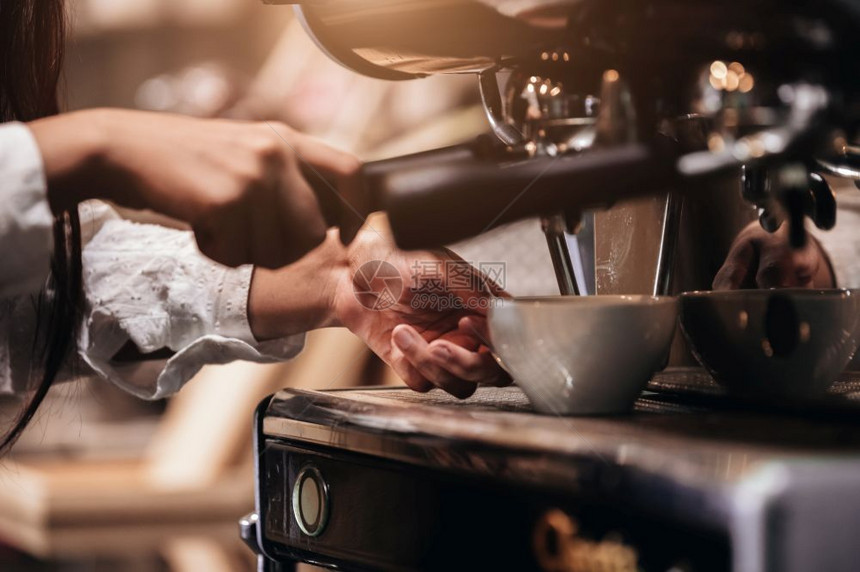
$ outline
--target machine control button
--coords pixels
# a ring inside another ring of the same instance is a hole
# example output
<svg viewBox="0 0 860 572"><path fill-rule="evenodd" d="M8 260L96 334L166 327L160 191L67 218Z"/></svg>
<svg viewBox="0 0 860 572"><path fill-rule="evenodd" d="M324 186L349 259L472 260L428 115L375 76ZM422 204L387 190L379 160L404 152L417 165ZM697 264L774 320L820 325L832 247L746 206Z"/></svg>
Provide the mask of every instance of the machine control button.
<svg viewBox="0 0 860 572"><path fill-rule="evenodd" d="M301 531L308 536L315 537L323 533L327 524L330 508L328 484L317 467L309 463L301 468L294 483L292 493L292 509L293 515Z"/></svg>

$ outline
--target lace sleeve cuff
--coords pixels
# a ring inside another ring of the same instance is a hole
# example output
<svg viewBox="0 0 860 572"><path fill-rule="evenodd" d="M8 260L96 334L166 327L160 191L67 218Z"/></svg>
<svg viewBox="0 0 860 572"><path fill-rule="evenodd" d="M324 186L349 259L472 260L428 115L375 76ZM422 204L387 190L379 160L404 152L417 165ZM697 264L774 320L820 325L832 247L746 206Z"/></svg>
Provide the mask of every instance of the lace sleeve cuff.
<svg viewBox="0 0 860 572"><path fill-rule="evenodd" d="M304 339L302 335L260 343L255 340L248 323L247 302L253 268L249 266L231 269L212 262L198 252L191 233L121 220L113 220L105 223L85 247L83 254L87 310L79 341L79 354L90 367L122 388L144 399L158 399L175 392L205 365L244 360L265 363L285 360L294 356L302 349ZM169 348L175 353L168 360L145 360L133 363L116 361L115 357L130 341L142 355Z"/></svg>

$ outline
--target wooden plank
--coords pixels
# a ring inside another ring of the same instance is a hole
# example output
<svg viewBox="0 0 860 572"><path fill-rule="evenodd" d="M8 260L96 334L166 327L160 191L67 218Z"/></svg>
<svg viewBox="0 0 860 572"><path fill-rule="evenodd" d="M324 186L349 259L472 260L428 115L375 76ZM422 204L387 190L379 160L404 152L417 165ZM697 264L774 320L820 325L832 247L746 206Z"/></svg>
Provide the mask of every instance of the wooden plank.
<svg viewBox="0 0 860 572"><path fill-rule="evenodd" d="M305 351L292 362L265 366L239 362L223 366L206 368L172 400L147 455L146 478L159 489L192 489L206 487L218 480L223 473L248 458L247 453L251 448L252 412L262 398L284 387L315 389L357 386L369 351L363 343L346 329L331 328L308 333Z"/></svg>
<svg viewBox="0 0 860 572"><path fill-rule="evenodd" d="M19 464L14 473L9 473L6 484L0 491L0 516L24 524L48 528L60 525L84 525L98 523L189 521L238 515L252 506L253 479L244 467L224 473L218 481L205 488L180 489L159 486L148 479L142 462L109 463L105 462L88 462L35 461Z"/></svg>

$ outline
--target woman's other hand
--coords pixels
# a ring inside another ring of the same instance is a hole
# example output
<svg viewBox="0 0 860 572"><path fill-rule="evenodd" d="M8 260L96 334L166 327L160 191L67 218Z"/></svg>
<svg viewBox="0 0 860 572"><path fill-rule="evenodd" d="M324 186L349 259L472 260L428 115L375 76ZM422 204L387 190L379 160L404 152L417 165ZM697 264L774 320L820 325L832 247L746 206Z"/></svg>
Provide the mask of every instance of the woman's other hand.
<svg viewBox="0 0 860 572"><path fill-rule="evenodd" d="M358 160L278 123L254 123L190 118L176 115L116 110L93 110L60 115L33 122L29 125L43 153L50 205L57 212L90 198L105 199L130 208L150 209L190 224L202 253L230 267L248 263L276 269L296 260L325 240L327 226L314 192L302 175L300 166L303 162L328 177L346 184L359 167Z"/></svg>
<svg viewBox="0 0 860 572"><path fill-rule="evenodd" d="M810 235L806 247L796 250L791 248L788 241L787 224L773 233L767 233L758 222L753 222L743 229L734 240L726 260L713 281L713 289L724 290L748 288L831 288L835 286L835 278L828 258L819 242Z"/></svg>
<svg viewBox="0 0 860 572"><path fill-rule="evenodd" d="M496 297L507 296L497 285L467 263L448 252L415 251L405 252L394 248L386 221L377 216L359 233L349 249L350 268L346 280L341 282L335 300L335 308L340 322L362 338L414 390L424 392L437 387L459 398L470 397L479 385L507 385L512 381L491 355L486 313ZM392 280L390 298L386 287L390 276Z"/></svg>
<svg viewBox="0 0 860 572"><path fill-rule="evenodd" d="M357 335L413 389L423 392L438 387L460 398L469 397L479 385L506 385L511 381L490 353L485 313L495 297L504 293L469 265L445 252L402 252L394 247L384 220L374 216L347 249L340 242L336 230L331 230L325 243L295 264L277 271L256 270L252 281L248 311L252 331L259 340L278 338L320 327L345 326ZM431 281L428 273L437 274Z"/></svg>

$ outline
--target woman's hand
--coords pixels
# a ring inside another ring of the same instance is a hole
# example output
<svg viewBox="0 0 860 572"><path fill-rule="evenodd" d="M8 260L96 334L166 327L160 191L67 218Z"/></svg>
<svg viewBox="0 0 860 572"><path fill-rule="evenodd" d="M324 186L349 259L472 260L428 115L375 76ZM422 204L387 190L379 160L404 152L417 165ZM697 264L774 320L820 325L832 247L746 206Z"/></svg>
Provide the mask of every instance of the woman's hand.
<svg viewBox="0 0 860 572"><path fill-rule="evenodd" d="M497 286L466 263L450 254L424 251L406 252L395 249L386 223L377 218L362 230L349 250L349 272L339 285L335 300L335 312L340 322L362 338L414 390L424 392L437 386L460 399L472 395L479 384L506 385L511 381L490 354L485 315L494 298L504 294ZM394 282L391 288L397 299L387 298L386 279ZM389 278L386 270L396 270L396 275ZM402 285L397 297L397 284Z"/></svg>
<svg viewBox="0 0 860 572"><path fill-rule="evenodd" d="M249 313L252 328L258 339L270 339L325 326L344 326L360 337L413 389L423 392L438 387L460 398L471 396L478 384L507 385L511 380L490 355L485 312L496 296L504 293L470 267L474 280L466 282L472 287L464 287L463 274L458 274L456 287L452 282L452 274L445 273L429 287L419 269L445 268L445 261L452 262L459 272L468 265L446 254L427 252L402 252L395 248L384 223L377 218L361 231L349 248L342 247L334 230L322 246L294 265L276 272L256 270L250 294ZM386 298L386 285L397 300Z"/></svg>
<svg viewBox="0 0 860 572"><path fill-rule="evenodd" d="M48 183L49 200L54 210L59 212L89 198L105 199L130 208L150 209L191 224L201 251L216 261L232 266L248 263L275 269L293 262L325 240L327 226L314 193L301 173L300 162L344 183L360 167L356 158L328 147L281 124L255 123L198 119L165 114L115 110L95 110L66 114L35 121L29 125L42 151Z"/></svg>
<svg viewBox="0 0 860 572"><path fill-rule="evenodd" d="M817 240L810 235L806 246L798 251L789 246L786 224L774 233L769 233L762 229L758 222L752 222L740 232L733 243L726 260L714 279L713 286L714 290L723 290L747 288L783 288L788 287L811 288L831 288L835 286L835 280L830 263L823 249Z"/></svg>

